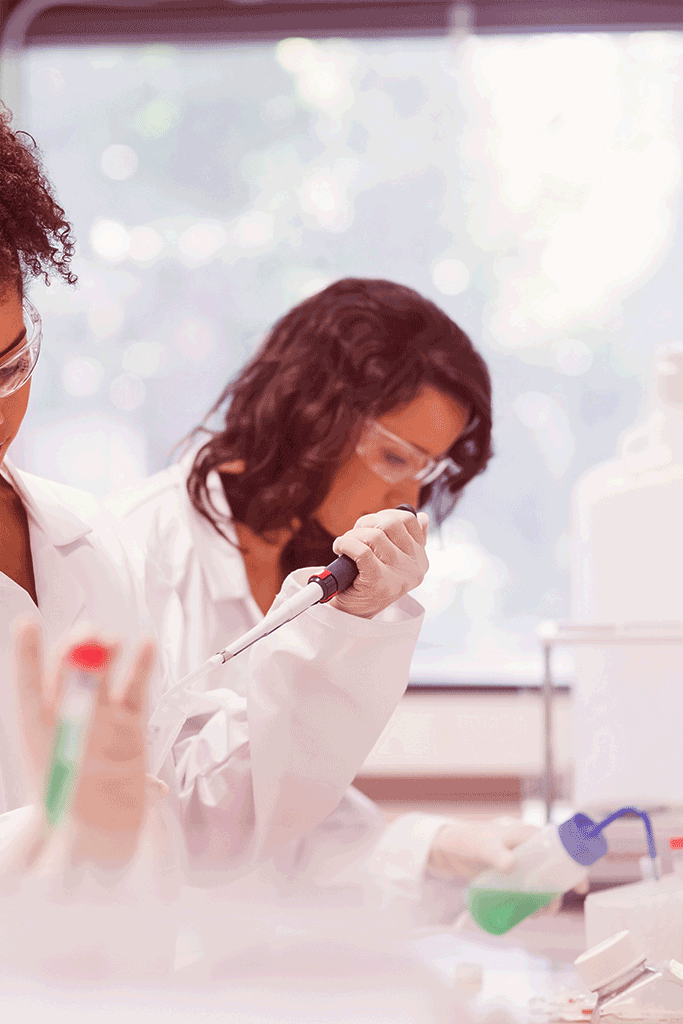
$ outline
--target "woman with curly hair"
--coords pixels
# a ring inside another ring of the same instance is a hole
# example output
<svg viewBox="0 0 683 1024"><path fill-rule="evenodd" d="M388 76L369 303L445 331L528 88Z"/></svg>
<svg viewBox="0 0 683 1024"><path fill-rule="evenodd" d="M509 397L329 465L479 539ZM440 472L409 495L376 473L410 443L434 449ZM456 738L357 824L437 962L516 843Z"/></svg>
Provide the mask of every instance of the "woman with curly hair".
<svg viewBox="0 0 683 1024"><path fill-rule="evenodd" d="M227 688L183 710L192 720L164 767L170 800L182 830L180 855L190 854L187 865L209 881L213 870L241 873L307 832L333 810L385 724L403 690L421 620L421 607L403 594L421 582L426 568L426 519L389 508L372 519L378 553L364 551L362 572L345 597L343 610L325 607L284 627L241 656L241 670L249 673L253 702ZM135 574L119 542L113 522L91 496L18 470L5 455L20 428L41 343L41 317L24 292L31 277L58 275L71 284L72 231L44 175L33 139L11 129L9 112L0 110L0 589L3 613L0 635L0 675L4 681L12 677L13 630L16 619L36 619L51 656L71 628L86 622L129 644L145 631L149 618ZM21 770L20 717L11 685L0 687L0 811L22 816L30 795ZM115 847L126 830L102 801L100 848ZM172 680L157 667L150 684L150 700L155 704ZM117 803L122 820L140 811L140 800ZM359 545L362 531L352 531L342 542L351 555ZM363 666L362 680L347 676L349 661ZM295 593L307 582L289 578L285 592ZM386 670L386 649L391 649L392 673ZM0 822L0 837L11 825L6 818ZM178 707L174 728L183 722Z"/></svg>
<svg viewBox="0 0 683 1024"><path fill-rule="evenodd" d="M11 681L16 626L22 619L37 622L44 645L52 655L67 632L89 621L135 642L150 624L138 586L114 530L103 521L94 526L99 511L94 498L16 469L7 457L7 450L19 431L27 407L32 377L40 352L42 336L40 315L25 293L26 284L33 278L58 276L70 285L77 281L70 267L74 246L71 229L42 170L33 138L12 130L10 112L0 108L0 592L2 603L2 628L0 632L0 667L4 684L0 689L0 810L3 832L22 818L32 789L22 773L23 755L18 709ZM109 838L112 849L121 843L121 824L111 817Z"/></svg>
<svg viewBox="0 0 683 1024"><path fill-rule="evenodd" d="M208 416L223 411L223 424L213 432L202 426L193 431L194 448L178 463L109 501L137 555L149 606L162 640L172 653L174 673L180 677L256 623L268 609L288 572L326 564L342 551L358 559L376 543L368 522L373 512L405 503L429 510L438 523L447 518L467 483L484 470L491 454L491 387L487 368L467 336L443 311L411 289L386 280L340 279L285 314L269 332L260 350L221 395ZM386 827L376 807L352 787L334 813L301 843L279 851L276 866L251 879L252 890L281 895L294 890L350 889L356 896L396 886L417 905L417 916L435 921L452 918L462 898L457 884L485 865L506 869L512 864L511 848L534 831L517 820L479 824L424 814L403 815ZM232 685L248 693L249 678L234 661ZM223 667L208 677L208 688L222 686ZM345 545L354 527L363 533ZM363 670L349 662L349 674Z"/></svg>

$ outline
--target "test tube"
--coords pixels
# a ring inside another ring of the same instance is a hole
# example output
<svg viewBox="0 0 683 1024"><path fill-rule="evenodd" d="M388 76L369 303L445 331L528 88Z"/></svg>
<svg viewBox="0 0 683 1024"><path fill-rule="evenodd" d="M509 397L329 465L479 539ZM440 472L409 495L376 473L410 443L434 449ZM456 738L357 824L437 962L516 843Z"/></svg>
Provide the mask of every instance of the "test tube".
<svg viewBox="0 0 683 1024"><path fill-rule="evenodd" d="M58 716L48 769L45 793L45 811L48 824L54 827L61 821L71 806L85 746L88 730L94 711L103 668L106 664L109 652L100 644L89 642L75 646L67 658L68 671Z"/></svg>

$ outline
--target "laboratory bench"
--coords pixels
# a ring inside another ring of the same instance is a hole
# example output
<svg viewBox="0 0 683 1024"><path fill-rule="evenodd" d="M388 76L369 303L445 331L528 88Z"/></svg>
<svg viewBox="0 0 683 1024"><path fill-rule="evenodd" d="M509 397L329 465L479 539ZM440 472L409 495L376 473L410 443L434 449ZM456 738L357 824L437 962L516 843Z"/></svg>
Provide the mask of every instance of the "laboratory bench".
<svg viewBox="0 0 683 1024"><path fill-rule="evenodd" d="M524 685L428 685L410 686L365 762L355 785L381 805L415 803L437 805L486 804L510 807L539 794L545 762L544 713L540 687ZM556 795L565 796L570 788L571 758L570 725L571 690L565 685L556 687L554 695L553 732Z"/></svg>
<svg viewBox="0 0 683 1024"><path fill-rule="evenodd" d="M543 687L516 684L472 685L441 684L410 686L355 780L355 785L383 808L388 817L414 810L440 814L484 818L503 814L522 815L527 822L539 825L546 823L543 781L547 776ZM571 746L571 689L566 683L554 687L552 725L554 811L565 818L578 809L599 820L615 808L570 807L572 765ZM601 887L637 880L640 876L639 858L647 852L641 823L621 818L608 827L609 855L591 868L590 881ZM672 871L668 836L683 834L683 805L663 808L648 807L664 872Z"/></svg>
<svg viewBox="0 0 683 1024"><path fill-rule="evenodd" d="M541 782L545 765L544 705L542 687L523 685L444 685L409 687L354 783L381 807L388 820L412 810L482 820L503 815L521 816L537 825L545 822ZM509 999L522 1020L527 1019L524 1010L534 997L548 997L563 990L578 994L586 991L572 963L586 948L583 897L572 893L565 896L560 913L531 916L503 936L488 936L471 921L458 932L436 931L424 941L431 942L430 957L447 971L464 958L484 967L483 999ZM641 820L620 819L608 827L609 854L590 868L590 892L640 879L639 857L647 852ZM566 684L553 688L552 732L555 797L561 805L571 793L571 688ZM663 871L669 871L668 835L683 834L683 807L666 809L651 818L658 849L664 855Z"/></svg>
<svg viewBox="0 0 683 1024"><path fill-rule="evenodd" d="M452 982L463 966L476 965L477 970L481 969L482 986L476 1003L491 1010L494 1004L501 1004L514 1012L515 1019L522 1024L545 1020L546 1024L557 1019L557 1015L544 1013L539 1016L533 1000L551 1001L562 992L577 996L588 994L572 963L585 949L582 911L563 911L558 914L544 914L526 919L504 936L490 936L478 929L473 923L461 930L448 932L443 929L426 930L421 942L423 954L432 968Z"/></svg>
<svg viewBox="0 0 683 1024"><path fill-rule="evenodd" d="M407 691L353 784L382 807L388 820L412 810L482 820L507 814L525 816L530 802L538 803L545 762L543 701L541 687L525 685L437 685L413 686ZM559 913L545 913L526 919L504 936L488 936L472 922L451 935L438 930L424 940L430 944L430 959L447 973L467 958L483 967L483 998L492 999L508 998L523 1021L528 1000L564 989L580 992L584 987L572 963L586 948L582 898L568 898ZM570 781L570 688L562 684L554 694L553 734L556 772L555 785L558 797L568 794Z"/></svg>

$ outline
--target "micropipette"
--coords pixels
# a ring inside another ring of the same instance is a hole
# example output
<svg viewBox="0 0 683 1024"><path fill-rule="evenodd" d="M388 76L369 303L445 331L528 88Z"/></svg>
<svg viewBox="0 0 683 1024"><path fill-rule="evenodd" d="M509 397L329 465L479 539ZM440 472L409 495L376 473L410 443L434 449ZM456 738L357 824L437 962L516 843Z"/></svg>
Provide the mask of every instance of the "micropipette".
<svg viewBox="0 0 683 1024"><path fill-rule="evenodd" d="M173 698L177 697L195 681L226 662L278 628L296 617L317 603L325 603L350 587L358 574L356 563L346 555L341 555L318 574L312 575L302 591L285 601L277 609L268 612L261 622L223 649L212 656L166 691L151 717L148 726L148 742L151 748L157 747L153 764L153 773L158 774L182 727L184 719L173 706ZM396 509L410 512L417 517L417 511L409 504L400 504ZM162 731L166 731L166 736L161 740Z"/></svg>

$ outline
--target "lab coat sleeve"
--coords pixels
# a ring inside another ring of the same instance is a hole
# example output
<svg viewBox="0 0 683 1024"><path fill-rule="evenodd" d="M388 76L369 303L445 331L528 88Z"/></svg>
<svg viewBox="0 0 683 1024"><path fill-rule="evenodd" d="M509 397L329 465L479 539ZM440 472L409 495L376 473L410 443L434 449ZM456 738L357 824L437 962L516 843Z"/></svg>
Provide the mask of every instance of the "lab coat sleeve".
<svg viewBox="0 0 683 1024"><path fill-rule="evenodd" d="M463 908L466 883L441 879L429 871L429 855L437 832L451 820L447 817L416 812L401 815L388 824L371 851L367 864L368 876L386 879L403 895L412 925L432 925L452 923Z"/></svg>
<svg viewBox="0 0 683 1024"><path fill-rule="evenodd" d="M430 926L452 923L462 909L465 883L443 880L432 875L429 869L429 855L436 834L450 819L444 816L420 813L403 814L388 823L378 807L354 787L350 787L335 811L296 845L284 851L273 861L280 882L279 897L305 898L334 906L348 906L368 909L374 907L392 915L403 926Z"/></svg>
<svg viewBox="0 0 683 1024"><path fill-rule="evenodd" d="M206 716L189 721L174 750L179 791L191 866L200 872L244 871L246 866L272 857L281 846L301 838L335 809L372 748L407 686L410 663L423 617L422 607L407 596L373 619L365 619L319 604L237 656L249 658L250 689L246 702L228 687L201 695L215 700L218 709L206 722ZM280 599L285 599L306 584L310 570L300 570L286 579Z"/></svg>

